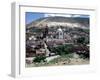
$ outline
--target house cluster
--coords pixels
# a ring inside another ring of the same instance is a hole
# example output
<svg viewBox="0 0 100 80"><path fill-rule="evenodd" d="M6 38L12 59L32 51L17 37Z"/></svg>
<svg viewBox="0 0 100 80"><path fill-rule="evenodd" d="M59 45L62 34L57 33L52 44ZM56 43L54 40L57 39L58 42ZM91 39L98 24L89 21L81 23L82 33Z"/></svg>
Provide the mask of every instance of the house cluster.
<svg viewBox="0 0 100 80"><path fill-rule="evenodd" d="M46 28L45 33L43 33L42 35L41 31L39 32L32 32L28 31L26 34L26 57L30 57L38 55L47 55L45 56L55 55L55 53L50 53L48 46L51 47L55 47L59 45L66 44L73 44L75 40L79 37L84 36L89 36L89 33L83 32L85 31L80 31L76 29L72 28L74 29L70 28L72 29L69 28L69 29L64 28L66 29L63 28L63 29L60 27L59 27L54 30L50 30ZM44 37L44 38L42 37L43 35ZM45 34L45 37L44 35Z"/></svg>

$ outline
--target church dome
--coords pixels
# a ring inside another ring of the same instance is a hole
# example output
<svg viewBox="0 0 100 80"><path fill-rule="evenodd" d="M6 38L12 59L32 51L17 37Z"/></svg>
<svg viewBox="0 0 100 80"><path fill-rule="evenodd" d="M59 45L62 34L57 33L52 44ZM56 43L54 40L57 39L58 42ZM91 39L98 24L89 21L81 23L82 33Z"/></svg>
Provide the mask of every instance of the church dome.
<svg viewBox="0 0 100 80"><path fill-rule="evenodd" d="M63 32L61 28L60 27L57 31L59 32Z"/></svg>

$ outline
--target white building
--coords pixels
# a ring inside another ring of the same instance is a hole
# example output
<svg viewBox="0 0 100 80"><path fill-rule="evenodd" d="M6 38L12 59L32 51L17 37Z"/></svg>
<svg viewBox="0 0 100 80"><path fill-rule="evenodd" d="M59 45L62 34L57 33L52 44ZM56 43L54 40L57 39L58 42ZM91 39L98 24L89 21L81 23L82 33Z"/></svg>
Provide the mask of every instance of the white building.
<svg viewBox="0 0 100 80"><path fill-rule="evenodd" d="M57 38L59 39L63 39L64 35L63 34L63 30L59 27L57 30L57 35L58 33Z"/></svg>

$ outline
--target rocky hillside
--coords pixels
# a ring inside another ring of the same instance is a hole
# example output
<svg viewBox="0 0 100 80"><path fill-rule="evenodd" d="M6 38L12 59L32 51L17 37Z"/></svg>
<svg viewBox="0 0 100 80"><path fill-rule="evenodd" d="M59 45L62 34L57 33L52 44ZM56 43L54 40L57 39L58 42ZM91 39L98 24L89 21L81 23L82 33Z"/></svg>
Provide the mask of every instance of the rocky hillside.
<svg viewBox="0 0 100 80"><path fill-rule="evenodd" d="M89 26L89 19L87 18L73 17L65 17L55 16L53 17L46 17L38 19L26 25L27 30L28 29L33 27L37 27L42 28L46 26L44 25L48 25L48 27L56 26L54 27L58 26L71 27L81 27L88 28Z"/></svg>

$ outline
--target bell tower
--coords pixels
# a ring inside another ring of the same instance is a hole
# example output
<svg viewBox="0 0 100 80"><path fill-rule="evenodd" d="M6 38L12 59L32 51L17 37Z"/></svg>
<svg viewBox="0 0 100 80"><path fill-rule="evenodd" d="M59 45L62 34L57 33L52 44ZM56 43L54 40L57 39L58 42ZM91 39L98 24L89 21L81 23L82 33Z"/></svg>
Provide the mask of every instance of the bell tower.
<svg viewBox="0 0 100 80"><path fill-rule="evenodd" d="M59 27L57 31L58 37L58 39L63 39L63 30Z"/></svg>

